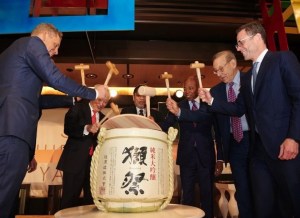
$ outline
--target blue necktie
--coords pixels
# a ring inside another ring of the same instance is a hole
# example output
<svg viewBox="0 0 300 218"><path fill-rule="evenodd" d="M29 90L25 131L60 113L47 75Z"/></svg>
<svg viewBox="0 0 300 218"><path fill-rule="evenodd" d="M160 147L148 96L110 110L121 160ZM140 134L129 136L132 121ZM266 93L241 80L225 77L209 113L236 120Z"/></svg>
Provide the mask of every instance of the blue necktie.
<svg viewBox="0 0 300 218"><path fill-rule="evenodd" d="M252 71L253 86L253 91L254 93L255 86L257 75L257 68L258 62L254 62L253 64Z"/></svg>

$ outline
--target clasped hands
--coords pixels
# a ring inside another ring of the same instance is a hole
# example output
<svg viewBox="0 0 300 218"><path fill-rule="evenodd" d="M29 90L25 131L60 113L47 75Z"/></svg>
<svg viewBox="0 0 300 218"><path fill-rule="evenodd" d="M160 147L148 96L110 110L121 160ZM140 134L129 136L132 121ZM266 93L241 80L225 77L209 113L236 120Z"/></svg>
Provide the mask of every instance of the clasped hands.
<svg viewBox="0 0 300 218"><path fill-rule="evenodd" d="M94 134L97 133L101 125L100 124L96 122L97 123L87 125L86 128L87 131Z"/></svg>

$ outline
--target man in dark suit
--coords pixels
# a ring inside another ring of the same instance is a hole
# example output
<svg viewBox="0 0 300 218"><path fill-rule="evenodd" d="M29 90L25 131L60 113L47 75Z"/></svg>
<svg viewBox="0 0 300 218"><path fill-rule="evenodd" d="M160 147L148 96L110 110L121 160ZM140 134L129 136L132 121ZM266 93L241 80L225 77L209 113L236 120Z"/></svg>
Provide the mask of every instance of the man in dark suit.
<svg viewBox="0 0 300 218"><path fill-rule="evenodd" d="M121 112L121 114L136 114L144 116L147 116L146 107L146 97L138 94L138 89L143 85L138 85L140 86L135 87L133 93L133 99L134 105L127 107L123 108ZM156 110L152 108L150 110L151 115L149 118L154 120L157 123L159 123L163 121L164 119L163 115L157 110Z"/></svg>
<svg viewBox="0 0 300 218"><path fill-rule="evenodd" d="M221 113L215 113L217 120L220 135L216 135L218 142L222 143L223 151L224 151L224 161L227 162L229 161L232 172L232 175L235 183L236 193L235 195L239 209L239 218L252 218L253 208L252 208L252 197L251 197L250 176L249 176L249 148L250 148L250 133L248 123L244 114L241 118L234 118ZM239 94L240 80L245 75L240 73L237 67L237 61L235 55L229 50L219 52L212 57L214 74L216 74L222 82L211 88L210 91L216 100L230 101L229 91L231 83L236 96ZM232 126L234 121L233 119L238 119L241 122L241 130L243 131L242 138L239 140L234 135Z"/></svg>
<svg viewBox="0 0 300 218"><path fill-rule="evenodd" d="M300 217L300 161L299 152L300 130L300 65L297 59L293 53L288 51L280 52L269 52L266 46L266 32L260 23L256 22L251 22L240 27L237 31L237 43L236 47L243 55L245 59L253 61L255 67L248 72L243 79L239 96L235 104L229 104L213 98L208 91L203 89L198 92L203 100L210 103L212 110L232 114L241 115L247 111L249 117L248 121L252 132L253 145L251 149L250 172L253 190L255 213L254 217Z"/></svg>
<svg viewBox="0 0 300 218"><path fill-rule="evenodd" d="M186 99L181 101L178 106L176 111L171 111L175 114L170 113L169 112L163 125L165 130L170 126L175 125L178 121L179 127L179 139L176 164L178 164L180 168L180 176L182 188L182 204L195 206L195 184L199 184L200 196L200 208L204 210L206 218L213 218L213 191L215 167L217 175L221 173L223 165L223 162L219 161L216 163L215 149L212 131L213 131L213 114L207 111L208 107L206 103L200 102L197 93L199 87L197 78L194 76L189 76L184 83L184 94ZM183 121L177 117L179 110L198 110L202 112L201 122L195 122ZM218 160L223 160L221 147L217 146L217 150ZM218 129L214 129L215 133ZM175 104L177 103L172 100Z"/></svg>
<svg viewBox="0 0 300 218"><path fill-rule="evenodd" d="M15 197L19 190L28 166L34 154L36 142L36 136L37 124L40 113L39 110L39 99L42 88L44 82L53 87L72 96L77 96L89 99L95 99L104 96L106 87L97 85L95 90L79 85L70 79L66 77L60 72L51 59L52 56L58 54L58 50L63 35L52 24L39 24L33 31L30 37L24 37L17 40L0 55L0 67L1 71L0 76L0 210L1 218L8 218L12 213ZM30 163L29 169L30 171L32 166Z"/></svg>
<svg viewBox="0 0 300 218"><path fill-rule="evenodd" d="M68 137L66 144L64 147L62 154L57 166L57 169L63 171L63 188L61 206L62 209L70 207L78 206L81 191L83 190L83 198L82 205L92 204L93 202L90 189L90 169L91 159L94 149L97 144L97 134L100 127L98 123L104 116L100 111L105 107L109 99L109 94L108 90L105 99L98 99L90 101L86 100L82 100L69 109L65 116L64 132Z"/></svg>

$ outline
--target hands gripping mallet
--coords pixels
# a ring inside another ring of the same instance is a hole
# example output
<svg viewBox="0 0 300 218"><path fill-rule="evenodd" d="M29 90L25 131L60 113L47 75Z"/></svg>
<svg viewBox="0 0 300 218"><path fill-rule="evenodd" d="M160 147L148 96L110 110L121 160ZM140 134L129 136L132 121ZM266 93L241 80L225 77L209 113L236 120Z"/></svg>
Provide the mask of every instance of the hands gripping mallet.
<svg viewBox="0 0 300 218"><path fill-rule="evenodd" d="M194 61L196 62L190 64L190 68L195 69L196 69L197 76L198 80L200 89L201 88L203 88L202 83L200 68L204 68L205 66L205 64L201 63L198 62L198 61Z"/></svg>
<svg viewBox="0 0 300 218"><path fill-rule="evenodd" d="M164 74L161 74L160 77L161 79L165 79L166 86L167 90L168 98L170 98L170 92L169 79L173 78L172 74L168 74L168 72L164 72Z"/></svg>

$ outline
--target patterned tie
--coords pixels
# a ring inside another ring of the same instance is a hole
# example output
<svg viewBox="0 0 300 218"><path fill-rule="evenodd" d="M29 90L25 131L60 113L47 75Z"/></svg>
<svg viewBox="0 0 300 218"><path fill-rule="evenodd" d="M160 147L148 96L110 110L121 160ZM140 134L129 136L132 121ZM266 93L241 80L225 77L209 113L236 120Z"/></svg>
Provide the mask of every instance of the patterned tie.
<svg viewBox="0 0 300 218"><path fill-rule="evenodd" d="M233 136L236 141L239 142L242 140L243 136L243 134L241 120L239 117L230 117L231 121L232 129ZM228 102L235 102L236 98L235 91L234 93L233 86L234 82L230 82L229 84L228 95Z"/></svg>
<svg viewBox="0 0 300 218"><path fill-rule="evenodd" d="M198 108L195 102L195 100L190 101L192 102L192 106L191 110L194 111L198 110ZM197 125L197 123L195 122L193 122L194 127L198 126Z"/></svg>
<svg viewBox="0 0 300 218"><path fill-rule="evenodd" d="M253 91L254 93L255 86L257 75L257 70L258 62L254 62L253 65L252 70L253 84Z"/></svg>
<svg viewBox="0 0 300 218"><path fill-rule="evenodd" d="M144 116L144 113L142 109L139 110L139 115Z"/></svg>
<svg viewBox="0 0 300 218"><path fill-rule="evenodd" d="M95 124L97 121L97 116L96 118L97 114L97 111L93 110L92 109L93 114L91 118L92 118L92 124ZM94 151L94 147L92 144L89 149L89 155L92 156Z"/></svg>
<svg viewBox="0 0 300 218"><path fill-rule="evenodd" d="M198 108L195 102L195 100L190 101L192 102L192 109L190 110L194 111L199 109Z"/></svg>

